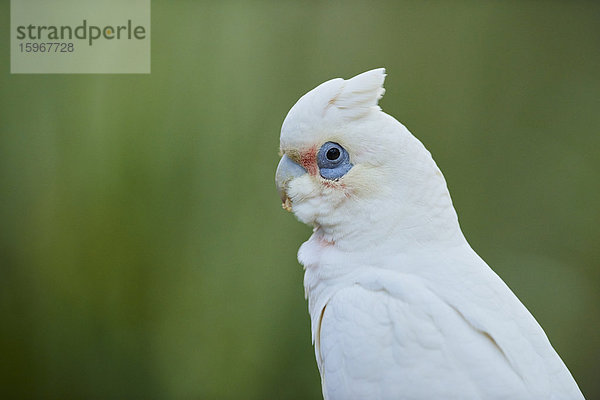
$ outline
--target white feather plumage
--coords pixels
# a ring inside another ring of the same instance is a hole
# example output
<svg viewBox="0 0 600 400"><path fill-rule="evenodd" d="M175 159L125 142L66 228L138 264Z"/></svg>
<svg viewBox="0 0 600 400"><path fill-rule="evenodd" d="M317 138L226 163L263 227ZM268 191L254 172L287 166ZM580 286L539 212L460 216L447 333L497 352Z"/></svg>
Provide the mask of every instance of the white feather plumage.
<svg viewBox="0 0 600 400"><path fill-rule="evenodd" d="M383 94L384 69L376 69L347 80L335 79L324 83L302 97L286 116L281 133L281 151L305 168L307 173L295 175L279 182L294 214L302 221L315 227L313 236L299 248L298 258L305 268L304 284L308 300L316 358L321 375L324 396L326 400L382 399L583 399L582 395L568 370L552 347L541 327L506 285L471 248L461 232L444 178L427 150L402 124L380 110L377 103ZM337 142L348 150L353 168L338 181L328 181L315 172L314 153L324 142Z"/></svg>

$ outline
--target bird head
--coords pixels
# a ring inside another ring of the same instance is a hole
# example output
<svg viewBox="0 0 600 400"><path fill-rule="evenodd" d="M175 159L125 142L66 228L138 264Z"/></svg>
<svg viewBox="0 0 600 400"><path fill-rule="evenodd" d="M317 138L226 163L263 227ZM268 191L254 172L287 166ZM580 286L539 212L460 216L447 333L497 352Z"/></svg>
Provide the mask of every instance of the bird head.
<svg viewBox="0 0 600 400"><path fill-rule="evenodd" d="M326 242L356 247L356 243L370 244L380 242L402 229L410 230L429 222L439 213L450 214L450 219L456 219L443 176L424 146L397 120L381 111L378 103L385 91L383 84L386 75L384 69L380 68L363 73L347 80L338 78L325 82L301 97L288 113L282 125L280 140L281 159L276 172L276 184L285 209L292 212L301 221L315 227L315 231Z"/></svg>

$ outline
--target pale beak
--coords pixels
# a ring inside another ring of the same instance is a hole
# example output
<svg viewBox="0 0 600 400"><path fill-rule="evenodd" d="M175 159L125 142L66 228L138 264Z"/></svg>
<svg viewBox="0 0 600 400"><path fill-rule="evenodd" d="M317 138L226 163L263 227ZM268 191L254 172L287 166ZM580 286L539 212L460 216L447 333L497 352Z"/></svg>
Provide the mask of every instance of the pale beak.
<svg viewBox="0 0 600 400"><path fill-rule="evenodd" d="M307 171L300 165L290 159L287 155L283 155L278 165L275 178L276 186L282 201L282 206L286 211L291 211L291 202L286 192L286 187L289 181L290 181L297 177L304 175Z"/></svg>

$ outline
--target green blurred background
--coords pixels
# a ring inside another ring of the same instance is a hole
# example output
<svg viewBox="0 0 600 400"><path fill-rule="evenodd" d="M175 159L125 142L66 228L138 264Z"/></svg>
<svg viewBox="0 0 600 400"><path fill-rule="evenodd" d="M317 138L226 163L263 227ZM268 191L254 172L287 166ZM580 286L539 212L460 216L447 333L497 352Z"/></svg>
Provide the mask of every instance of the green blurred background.
<svg viewBox="0 0 600 400"><path fill-rule="evenodd" d="M309 321L296 250L311 231L282 210L273 182L278 156L278 131L288 110L301 95L326 79L351 76L376 67L387 67L386 94L380 105L412 130L431 151L446 176L465 234L475 249L497 271L535 315L589 399L600 399L600 245L600 156L600 5L592 2L446 2L232 2L154 1L152 5L152 75L9 75L9 1L1 1L0 152L0 398L303 399L320 399L320 383L310 340Z"/></svg>

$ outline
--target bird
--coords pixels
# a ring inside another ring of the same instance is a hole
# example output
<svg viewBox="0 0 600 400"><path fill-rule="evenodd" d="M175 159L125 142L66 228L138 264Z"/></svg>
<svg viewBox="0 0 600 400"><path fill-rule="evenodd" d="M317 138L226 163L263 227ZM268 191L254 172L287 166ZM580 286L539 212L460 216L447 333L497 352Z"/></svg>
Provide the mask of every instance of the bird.
<svg viewBox="0 0 600 400"><path fill-rule="evenodd" d="M312 341L325 400L450 399L584 399L580 389L538 322L504 282L470 246L461 230L444 176L423 144L399 121L382 111L378 104L384 93L385 68L377 68L347 79L337 78L324 82L301 97L289 111L282 124L280 136L280 160L274 177L284 209L293 213L298 220L313 227L312 236L299 247L298 260L304 267L304 284L311 324Z"/></svg>

